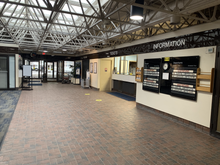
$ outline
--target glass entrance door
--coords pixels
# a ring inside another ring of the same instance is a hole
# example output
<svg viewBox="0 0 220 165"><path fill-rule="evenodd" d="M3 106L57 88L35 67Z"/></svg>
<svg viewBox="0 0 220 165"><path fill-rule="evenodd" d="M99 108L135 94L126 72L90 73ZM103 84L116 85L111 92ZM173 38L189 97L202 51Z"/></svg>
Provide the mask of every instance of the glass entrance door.
<svg viewBox="0 0 220 165"><path fill-rule="evenodd" d="M35 62L30 62L30 64L32 67L32 78L39 78L39 62L37 61L33 61Z"/></svg>
<svg viewBox="0 0 220 165"><path fill-rule="evenodd" d="M7 83L8 85L8 66L7 57L0 57L0 89L6 89L8 88Z"/></svg>
<svg viewBox="0 0 220 165"><path fill-rule="evenodd" d="M57 62L47 62L46 65L47 81L57 81L56 77L57 79Z"/></svg>
<svg viewBox="0 0 220 165"><path fill-rule="evenodd" d="M45 60L40 60L40 64L39 68L40 76L41 80L43 77L44 72L45 74L44 61Z"/></svg>
<svg viewBox="0 0 220 165"><path fill-rule="evenodd" d="M53 62L47 62L47 78L50 78L48 79L53 78L53 72L54 68L53 70L54 66L53 68Z"/></svg>

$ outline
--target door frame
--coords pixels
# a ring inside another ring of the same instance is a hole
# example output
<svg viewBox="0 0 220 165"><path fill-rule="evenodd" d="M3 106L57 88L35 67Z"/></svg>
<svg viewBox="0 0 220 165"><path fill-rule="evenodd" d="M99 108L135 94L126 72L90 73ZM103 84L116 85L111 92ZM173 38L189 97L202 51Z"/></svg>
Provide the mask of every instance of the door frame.
<svg viewBox="0 0 220 165"><path fill-rule="evenodd" d="M216 51L215 68L214 85L213 92L212 103L211 116L210 131L210 135L214 136L215 137L220 138L220 133L218 132L217 131L218 113L219 113L220 92L220 46L218 46L216 47Z"/></svg>

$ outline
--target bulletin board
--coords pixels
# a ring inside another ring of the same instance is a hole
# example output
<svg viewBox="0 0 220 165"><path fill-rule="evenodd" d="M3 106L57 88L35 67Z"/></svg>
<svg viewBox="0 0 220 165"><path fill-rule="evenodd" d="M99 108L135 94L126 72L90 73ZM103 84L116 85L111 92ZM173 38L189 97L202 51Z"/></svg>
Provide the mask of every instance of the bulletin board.
<svg viewBox="0 0 220 165"><path fill-rule="evenodd" d="M23 76L27 76L31 77L32 75L32 66L30 65L23 65Z"/></svg>

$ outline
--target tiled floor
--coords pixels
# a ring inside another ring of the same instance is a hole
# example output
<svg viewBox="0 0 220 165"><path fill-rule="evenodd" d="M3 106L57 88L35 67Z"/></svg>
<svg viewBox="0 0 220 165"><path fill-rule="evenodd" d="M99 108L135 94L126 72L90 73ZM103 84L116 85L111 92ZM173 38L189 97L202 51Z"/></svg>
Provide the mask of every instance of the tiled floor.
<svg viewBox="0 0 220 165"><path fill-rule="evenodd" d="M94 164L96 165L103 164L107 165L112 164L118 165L161 164L173 165L171 164L190 164L201 165L205 164L216 165L220 164L220 140L169 121L142 110L138 110L135 103L120 99L107 93L84 89L79 86L69 84L47 83L42 86L34 87L34 91L22 91L20 98L0 153L0 164L64 164L85 165ZM96 99L103 99L97 103ZM90 93L90 95L85 95L85 93Z"/></svg>
<svg viewBox="0 0 220 165"><path fill-rule="evenodd" d="M1 145L4 138L6 134L11 120L15 109L19 99L21 92L20 90L12 91L14 90L1 90L0 93L0 145Z"/></svg>

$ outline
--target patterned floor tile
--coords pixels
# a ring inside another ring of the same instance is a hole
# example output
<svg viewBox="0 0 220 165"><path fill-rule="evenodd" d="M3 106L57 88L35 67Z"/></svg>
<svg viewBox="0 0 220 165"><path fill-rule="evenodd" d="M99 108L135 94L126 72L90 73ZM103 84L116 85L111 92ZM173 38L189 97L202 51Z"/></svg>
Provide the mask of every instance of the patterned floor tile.
<svg viewBox="0 0 220 165"><path fill-rule="evenodd" d="M65 165L132 165L161 164L165 165L178 164L193 165L202 164L219 165L220 159L220 140L177 124L145 111L137 109L135 101L127 101L106 93L97 91L90 89L83 89L78 85L54 83L45 83L40 87L35 86L33 91L22 91L21 95L11 122L0 153L0 164L15 165L13 164L24 165L32 164ZM97 103L96 99L103 99ZM85 95L85 93L90 93L90 95Z"/></svg>

